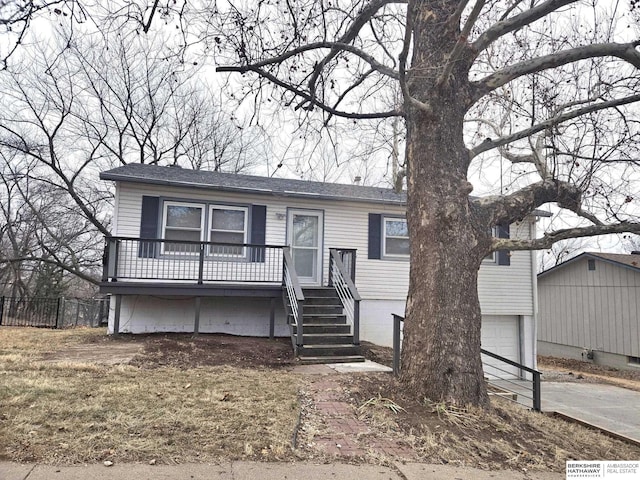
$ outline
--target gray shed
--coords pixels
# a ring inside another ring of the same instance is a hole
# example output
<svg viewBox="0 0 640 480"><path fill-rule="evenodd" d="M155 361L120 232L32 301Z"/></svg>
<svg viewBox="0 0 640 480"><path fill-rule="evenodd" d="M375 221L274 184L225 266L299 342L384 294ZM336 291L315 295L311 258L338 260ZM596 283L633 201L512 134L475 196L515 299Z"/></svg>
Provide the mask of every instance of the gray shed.
<svg viewBox="0 0 640 480"><path fill-rule="evenodd" d="M538 328L538 354L568 358L579 359L618 368L640 368L640 251L629 254L597 253L590 252L581 254L538 275L538 295L539 305Z"/></svg>

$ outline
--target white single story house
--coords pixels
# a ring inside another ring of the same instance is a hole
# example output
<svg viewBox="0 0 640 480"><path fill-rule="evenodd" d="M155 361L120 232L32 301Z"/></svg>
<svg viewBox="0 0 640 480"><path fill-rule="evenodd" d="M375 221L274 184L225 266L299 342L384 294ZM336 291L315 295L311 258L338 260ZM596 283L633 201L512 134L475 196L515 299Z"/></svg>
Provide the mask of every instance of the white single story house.
<svg viewBox="0 0 640 480"><path fill-rule="evenodd" d="M540 307L538 337L538 350L540 354L581 360L618 368L640 368L640 251L629 254L586 252L538 274L538 282Z"/></svg>
<svg viewBox="0 0 640 480"><path fill-rule="evenodd" d="M100 179L116 182L112 237L106 238L105 267L100 291L112 295L109 332L214 332L258 336L291 336L299 354L355 355L360 339L387 346L392 344L392 313L404 314L409 278L409 242L405 216L406 194L383 188L293 180L135 164L131 164L100 173ZM483 348L530 367L535 367L536 325L536 295L535 252L497 252L483 263L479 273L479 294L483 316L482 335ZM501 235L527 239L535 236L536 218L532 215L523 221L497 229Z"/></svg>

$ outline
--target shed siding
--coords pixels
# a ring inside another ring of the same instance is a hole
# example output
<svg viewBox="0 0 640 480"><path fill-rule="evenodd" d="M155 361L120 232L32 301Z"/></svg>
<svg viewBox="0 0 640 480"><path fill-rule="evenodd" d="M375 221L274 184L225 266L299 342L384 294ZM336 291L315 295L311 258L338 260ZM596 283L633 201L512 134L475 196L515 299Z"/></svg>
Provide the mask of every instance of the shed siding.
<svg viewBox="0 0 640 480"><path fill-rule="evenodd" d="M143 195L152 195L172 199L244 204L267 205L266 244L282 245L286 242L287 208L319 209L324 212L324 280L326 283L328 268L328 247L357 249L357 267L356 284L363 299L405 300L408 288L409 262L405 260L397 261L368 259L368 213L404 215L404 207L391 205L271 196L247 193L216 192L193 189L130 183L126 182L117 184L118 198L114 228L114 236L138 237L140 232L141 201ZM479 295L483 314L494 315L533 315L532 266L530 252L512 252L510 267L487 262L481 267L479 275ZM530 238L530 222L511 225L511 236L517 238Z"/></svg>
<svg viewBox="0 0 640 480"><path fill-rule="evenodd" d="M595 260L596 269L592 271L588 270L588 258L583 258L538 279L539 302L539 328L538 337L540 341L630 356L640 356L640 273L605 261Z"/></svg>

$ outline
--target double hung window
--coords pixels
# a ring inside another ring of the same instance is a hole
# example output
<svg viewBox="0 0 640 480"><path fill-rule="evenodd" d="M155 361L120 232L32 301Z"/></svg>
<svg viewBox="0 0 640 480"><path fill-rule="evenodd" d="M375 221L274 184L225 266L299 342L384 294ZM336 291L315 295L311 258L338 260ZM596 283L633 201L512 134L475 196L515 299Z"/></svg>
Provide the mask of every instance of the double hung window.
<svg viewBox="0 0 640 480"><path fill-rule="evenodd" d="M173 202L165 202L163 214L163 238L166 240L176 240L176 243L163 241L163 253L196 253L199 249L198 243L181 243L186 241L193 242L198 242L202 240L202 234L204 227L204 205Z"/></svg>
<svg viewBox="0 0 640 480"><path fill-rule="evenodd" d="M211 245L209 254L213 255L236 256L240 256L244 255L244 247L236 247L228 244L242 244L247 243L247 217L248 213L247 208L243 207L215 206L213 204L210 208L209 223L209 236L208 241L219 243L226 245Z"/></svg>
<svg viewBox="0 0 640 480"><path fill-rule="evenodd" d="M406 219L402 218L385 217L383 223L383 255L386 257L408 257L410 252L409 245L409 236L407 223Z"/></svg>
<svg viewBox="0 0 640 480"><path fill-rule="evenodd" d="M199 252L199 243L189 243L205 241L216 243L220 245L209 245L206 252L207 255L224 256L242 256L245 252L244 247L237 247L233 245L247 243L248 227L248 207L209 205L208 210L205 204L165 201L163 210L162 229L162 238L166 240L175 240L175 242L163 241L163 253L180 254L191 254Z"/></svg>

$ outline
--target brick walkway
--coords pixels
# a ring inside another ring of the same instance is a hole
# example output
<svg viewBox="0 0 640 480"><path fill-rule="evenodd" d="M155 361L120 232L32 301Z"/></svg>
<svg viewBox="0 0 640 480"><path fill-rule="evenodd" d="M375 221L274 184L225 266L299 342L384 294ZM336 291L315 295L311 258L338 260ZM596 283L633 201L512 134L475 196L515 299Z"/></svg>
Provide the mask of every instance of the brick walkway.
<svg viewBox="0 0 640 480"><path fill-rule="evenodd" d="M313 430L311 442L308 447L318 449L324 453L340 457L388 456L395 459L416 460L416 455L410 447L396 440L376 437L365 422L358 418L356 408L347 401L345 392L339 383L330 375L314 376L309 381L306 393L308 397L307 420L313 425L305 425L307 431Z"/></svg>

